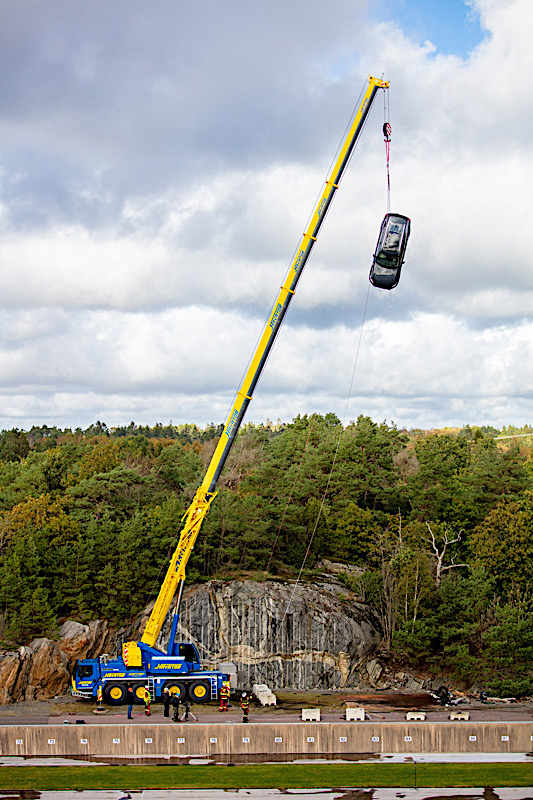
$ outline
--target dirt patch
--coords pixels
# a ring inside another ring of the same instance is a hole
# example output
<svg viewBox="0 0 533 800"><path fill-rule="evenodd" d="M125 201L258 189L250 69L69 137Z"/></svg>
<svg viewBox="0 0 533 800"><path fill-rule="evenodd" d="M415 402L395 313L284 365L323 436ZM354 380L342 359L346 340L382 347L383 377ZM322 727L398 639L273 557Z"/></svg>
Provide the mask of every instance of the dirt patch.
<svg viewBox="0 0 533 800"><path fill-rule="evenodd" d="M355 703L371 710L375 708L382 710L404 710L428 708L435 708L439 706L436 700L427 692L411 693L391 693L363 693L339 695L339 700L345 702Z"/></svg>

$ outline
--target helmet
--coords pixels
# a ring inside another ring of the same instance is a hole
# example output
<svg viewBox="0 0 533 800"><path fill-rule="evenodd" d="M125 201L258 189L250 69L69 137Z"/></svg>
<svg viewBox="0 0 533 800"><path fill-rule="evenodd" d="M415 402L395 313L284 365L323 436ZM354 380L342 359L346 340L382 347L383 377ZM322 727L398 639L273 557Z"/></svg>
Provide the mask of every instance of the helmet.
<svg viewBox="0 0 533 800"><path fill-rule="evenodd" d="M242 697L246 697L247 695L247 693L245 692L243 692Z"/></svg>

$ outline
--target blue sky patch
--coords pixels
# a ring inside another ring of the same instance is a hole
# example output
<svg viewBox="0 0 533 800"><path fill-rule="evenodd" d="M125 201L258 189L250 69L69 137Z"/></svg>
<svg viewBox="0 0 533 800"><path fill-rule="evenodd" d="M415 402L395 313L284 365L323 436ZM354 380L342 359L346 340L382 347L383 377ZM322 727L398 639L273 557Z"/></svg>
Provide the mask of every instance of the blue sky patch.
<svg viewBox="0 0 533 800"><path fill-rule="evenodd" d="M479 14L462 0L379 0L373 12L376 18L393 20L409 38L421 45L427 40L433 42L439 54L466 57L482 40L484 35L480 25Z"/></svg>

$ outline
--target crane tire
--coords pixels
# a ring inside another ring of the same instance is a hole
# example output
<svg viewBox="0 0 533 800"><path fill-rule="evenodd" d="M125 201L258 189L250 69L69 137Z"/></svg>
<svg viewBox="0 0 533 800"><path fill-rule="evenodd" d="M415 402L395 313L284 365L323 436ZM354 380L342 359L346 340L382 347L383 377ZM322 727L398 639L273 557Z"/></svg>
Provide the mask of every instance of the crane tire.
<svg viewBox="0 0 533 800"><path fill-rule="evenodd" d="M111 705L123 705L126 701L127 693L126 684L115 682L107 683L103 688L103 696L106 702Z"/></svg>
<svg viewBox="0 0 533 800"><path fill-rule="evenodd" d="M187 686L183 683L176 680L170 679L165 682L163 688L168 688L170 694L173 695L177 694L180 700L184 700L188 698Z"/></svg>
<svg viewBox="0 0 533 800"><path fill-rule="evenodd" d="M211 686L209 681L205 680L193 681L189 686L189 695L192 701L198 703L204 703L211 700Z"/></svg>
<svg viewBox="0 0 533 800"><path fill-rule="evenodd" d="M144 705L144 694L145 684L141 682L137 682L132 684L133 691L134 697L134 703L138 705Z"/></svg>

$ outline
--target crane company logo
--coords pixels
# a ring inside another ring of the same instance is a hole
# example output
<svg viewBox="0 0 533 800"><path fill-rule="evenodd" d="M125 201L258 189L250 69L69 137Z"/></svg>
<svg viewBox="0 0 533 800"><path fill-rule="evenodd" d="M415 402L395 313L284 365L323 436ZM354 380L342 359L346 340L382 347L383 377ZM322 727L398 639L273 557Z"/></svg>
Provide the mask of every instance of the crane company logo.
<svg viewBox="0 0 533 800"><path fill-rule="evenodd" d="M177 670L177 671L181 670L182 664L160 664L154 666L154 670L162 670L166 671Z"/></svg>
<svg viewBox="0 0 533 800"><path fill-rule="evenodd" d="M279 303L278 303L275 309L270 322L270 326L273 330L273 328L277 321L281 312L282 308L281 304Z"/></svg>
<svg viewBox="0 0 533 800"><path fill-rule="evenodd" d="M304 256L305 252L304 250L301 250L295 263L294 267L294 271L297 271L299 267Z"/></svg>
<svg viewBox="0 0 533 800"><path fill-rule="evenodd" d="M317 210L317 216L320 217L324 209L324 207L326 203L326 197L324 197L318 209Z"/></svg>
<svg viewBox="0 0 533 800"><path fill-rule="evenodd" d="M234 427L236 423L238 415L238 410L235 408L230 419L226 428L226 434L229 438Z"/></svg>

